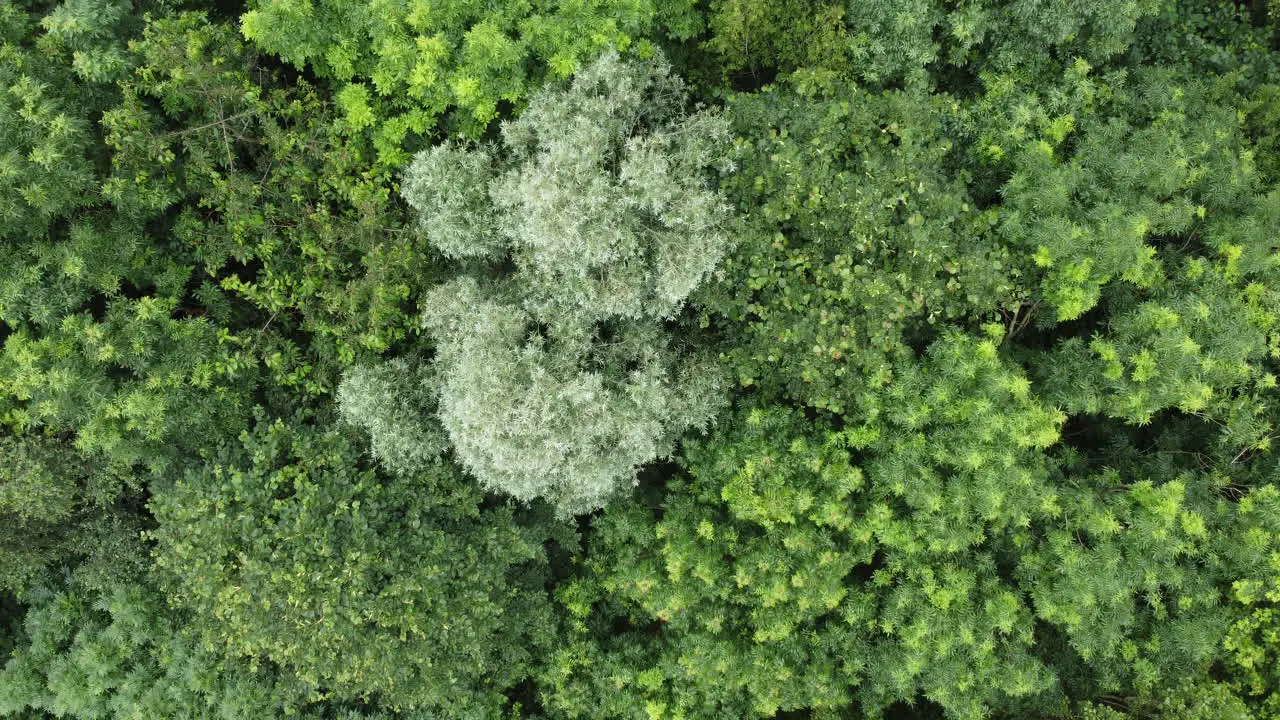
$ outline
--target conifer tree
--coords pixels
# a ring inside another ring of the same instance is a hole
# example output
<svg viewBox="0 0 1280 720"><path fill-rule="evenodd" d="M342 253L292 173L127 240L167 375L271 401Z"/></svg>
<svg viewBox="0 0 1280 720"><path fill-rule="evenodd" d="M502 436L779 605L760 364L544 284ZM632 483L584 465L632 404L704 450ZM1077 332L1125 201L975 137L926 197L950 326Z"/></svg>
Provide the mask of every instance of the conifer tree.
<svg viewBox="0 0 1280 720"><path fill-rule="evenodd" d="M83 204L93 176L90 158L90 126L87 116L65 101L77 83L67 67L57 62L57 53L47 48L30 47L31 19L21 9L6 3L0 11L0 144L4 149L0 161L0 231L6 246L15 241L42 236L53 219ZM9 257L10 248L4 246L0 258Z"/></svg>

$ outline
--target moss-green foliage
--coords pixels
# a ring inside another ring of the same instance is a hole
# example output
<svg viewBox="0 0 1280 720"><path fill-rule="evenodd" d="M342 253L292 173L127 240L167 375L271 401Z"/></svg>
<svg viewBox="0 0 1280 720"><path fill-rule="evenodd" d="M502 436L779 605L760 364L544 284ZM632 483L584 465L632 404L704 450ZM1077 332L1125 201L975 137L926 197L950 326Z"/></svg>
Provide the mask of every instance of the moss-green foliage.
<svg viewBox="0 0 1280 720"><path fill-rule="evenodd" d="M329 100L304 82L284 86L276 73L267 72L230 27L212 24L202 16L185 14L152 22L134 48L142 59L118 106L103 115L107 143L116 150L111 177L104 184L104 192L118 204L138 203L174 214L172 234L207 281L204 298L221 290L247 300L261 313L255 328L299 324L316 338L316 350L349 362L359 354L382 351L417 331L410 299L431 272L422 247L393 202L389 173L376 170L367 141L342 136L333 126L336 111ZM323 368L299 358L306 349L256 332L255 346L274 345L262 353L293 373L283 384L313 392L333 387Z"/></svg>
<svg viewBox="0 0 1280 720"><path fill-rule="evenodd" d="M477 138L499 115L501 104L522 104L544 77L565 78L611 46L622 50L634 44L647 49L650 39L659 29L681 40L699 31L702 21L688 0L535 0L497 4L454 0L439 2L365 2L358 0L260 0L243 18L243 33L260 48L300 67L306 66L336 85L334 98L348 130L372 129L380 159L393 165L403 162L405 136L433 134L443 115L449 130Z"/></svg>
<svg viewBox="0 0 1280 720"><path fill-rule="evenodd" d="M0 88L0 144L4 149L0 170L0 229L6 239L38 236L46 230L51 219L82 202L92 177L92 169L87 156L90 137L88 118L66 102L67 86L76 87L68 67L58 67L55 52L45 48L24 47L31 33L28 15L7 3L0 10Z"/></svg>
<svg viewBox="0 0 1280 720"><path fill-rule="evenodd" d="M0 435L0 457L5 458L0 470L0 557L0 592L18 592L48 581L65 568L73 568L88 587L137 576L145 566L145 554L138 538L143 528L137 517L122 505L138 490L136 479L120 468L94 464L60 440L43 436L13 437Z"/></svg>
<svg viewBox="0 0 1280 720"><path fill-rule="evenodd" d="M252 369L225 329L210 321L187 293L196 282L188 255L175 251L172 240L154 244L150 232L167 226L157 214L164 206L110 193L111 149L99 143L90 154L67 146L62 153L63 163L80 163L89 184L71 188L81 201L59 206L56 222L25 222L31 236L7 235L0 270L0 319L4 324L4 351L0 359L4 425L19 430L62 434L98 463L162 468L194 446L194 437L238 430L234 416L243 410ZM111 82L122 72L92 71L81 66L94 48L84 44L97 35L82 25L99 20L114 52L123 52L124 40L114 23L121 14L74 3L52 14L34 43L48 52L40 68L46 75L64 71L86 120L99 117L123 98ZM25 66L11 57L4 67Z"/></svg>
<svg viewBox="0 0 1280 720"><path fill-rule="evenodd" d="M1274 381L1269 368L1280 300L1270 286L1280 219L1280 198L1257 167L1246 134L1249 103L1224 83L1217 88L1171 72L1150 72L1104 81L1091 80L1079 66L1068 81L1076 101L1050 108L1028 104L1028 120L1005 134L1024 138L1011 148L1013 173L1003 190L1006 210L1002 229L1011 245L1031 254L1042 280L1032 308L1062 321L1078 319L1101 304L1106 323L1082 321L1095 334L1063 341L1042 373L1047 393L1073 412L1102 413L1142 425L1167 408L1204 416L1221 425L1222 442L1243 454L1269 445L1272 423L1264 406ZM981 152L1003 153L1002 140L994 138ZM1069 160L1058 160L1062 145L1071 146Z"/></svg>
<svg viewBox="0 0 1280 720"><path fill-rule="evenodd" d="M25 717L23 709L52 716L94 720L278 717L299 712L316 690L295 679L277 676L271 669L222 659L201 649L152 586L115 583L95 592L76 586L43 588L32 595L22 628L21 643L0 673L0 711L8 717Z"/></svg>
<svg viewBox="0 0 1280 720"><path fill-rule="evenodd" d="M201 320L171 320L175 303L144 297L137 301L122 300L110 305L101 323L84 314L67 316L57 328L39 338L21 331L8 338L0 365L5 370L4 388L25 405L11 414L11 422L20 427L43 425L76 432L76 445L86 452L102 454L117 461L160 469L182 451L194 447L201 433L220 433L236 427L236 412L244 410L243 386L236 382L236 358L220 341L215 327Z"/></svg>
<svg viewBox="0 0 1280 720"><path fill-rule="evenodd" d="M710 704L725 714L765 715L807 707L837 710L855 700L868 713L922 693L957 717L980 717L984 704L1043 690L1051 678L1031 653L1032 614L1019 589L998 571L1007 553L1039 515L1051 465L1038 449L1054 444L1062 417L1031 396L1026 378L997 359L995 343L950 335L933 346L923 366L904 369L901 381L867 401L877 407L864 422L837 431L778 406L746 409L711 441L690 444L685 455L689 478L671 482L660 517L634 505L610 508L599 523L590 574L561 593L568 608L585 626L597 601L612 610L662 623L663 635L684 639L659 644L654 669L639 667L623 675L629 691L676 714L696 715ZM563 652L557 672L601 673L600 683L622 669L578 664L572 650ZM573 716L591 716L589 707L573 703L572 684L556 697Z"/></svg>
<svg viewBox="0 0 1280 720"><path fill-rule="evenodd" d="M756 0L712 0L708 20L711 36L704 44L720 62L722 72L758 71L774 68L793 70L797 68L840 68L847 65L849 53L845 3L820 0L787 0L767 2Z"/></svg>
<svg viewBox="0 0 1280 720"><path fill-rule="evenodd" d="M1129 699L1112 696L1107 698L1108 704L1087 704L1069 716L1073 720L1123 720L1136 716L1155 718L1159 720L1174 720L1179 717L1191 720L1252 720L1270 715L1256 716L1229 686L1214 682L1199 684L1188 680L1162 692L1160 697Z"/></svg>
<svg viewBox="0 0 1280 720"><path fill-rule="evenodd" d="M1044 0L1003 0L957 3L927 0L711 0L708 19L712 34L706 45L728 71L768 69L837 75L877 84L903 83L930 87L955 68L977 69L1035 64L1049 58L1103 60L1124 51L1133 39L1136 24L1170 4L1156 0L1079 0L1059 4Z"/></svg>
<svg viewBox="0 0 1280 720"><path fill-rule="evenodd" d="M1239 549L1252 563L1251 572L1245 573L1231 585L1232 601L1245 609L1229 630L1224 640L1227 667L1236 693L1259 703L1259 717L1274 717L1280 710L1280 614L1280 556L1277 552L1277 543L1280 539L1276 521L1280 495L1273 486L1267 486L1244 498L1240 505L1240 513L1247 518L1251 527L1244 544Z"/></svg>
<svg viewBox="0 0 1280 720"><path fill-rule="evenodd" d="M1101 78L1091 77L1087 64L1077 63L1066 76L1062 96L1044 103L1006 78L990 78L988 133L978 151L995 158L1007 156L1012 175L1003 188L1004 231L1010 243L1029 250L1044 274L1040 292L1059 321L1075 320L1097 304L1102 287L1115 279L1150 290L1179 268L1164 266L1181 251L1215 250L1234 276L1258 271L1268 248L1273 200L1255 197L1263 192L1252 154L1244 144L1230 89L1208 87L1169 70ZM1164 247L1175 239L1189 239L1195 247ZM1013 107L1006 120L997 109ZM1253 216L1247 223L1238 222L1241 216Z"/></svg>
<svg viewBox="0 0 1280 720"><path fill-rule="evenodd" d="M361 448L343 431L307 428L320 418L296 417L287 423L262 417L253 431L209 456L204 466L156 493L151 505L159 526L154 532L157 566L170 580L175 600L204 620L200 626L205 646L237 656L268 658L339 699L374 697L392 707L423 707L453 717L494 716L503 703L503 691L522 680L550 632L549 604L541 590L546 562L537 525L522 526L507 507L481 508L481 494L447 465L424 466L412 475L387 479L364 467Z"/></svg>
<svg viewBox="0 0 1280 720"><path fill-rule="evenodd" d="M865 384L876 388L892 379L892 362L906 358L942 324L1014 305L1021 293L1018 268L1025 264L992 235L999 213L979 210L953 168L956 151L946 129L958 121L955 101L896 92L877 94L837 85L826 88L781 88L735 98L728 109L740 134L735 157L742 167L726 179L726 192L746 219L740 247L727 261L721 277L700 302L728 321L729 347L727 362L741 385L777 393L838 413L855 406Z"/></svg>

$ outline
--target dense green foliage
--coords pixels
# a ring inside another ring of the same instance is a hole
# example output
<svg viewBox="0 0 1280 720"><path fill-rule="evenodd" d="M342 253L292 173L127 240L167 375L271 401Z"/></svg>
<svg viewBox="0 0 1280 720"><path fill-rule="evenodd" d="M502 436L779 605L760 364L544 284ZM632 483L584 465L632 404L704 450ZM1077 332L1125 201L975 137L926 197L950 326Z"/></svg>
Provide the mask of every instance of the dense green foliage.
<svg viewBox="0 0 1280 720"><path fill-rule="evenodd" d="M228 661L203 650L181 631L182 616L175 616L151 587L115 584L99 592L63 589L43 589L30 595L31 606L24 621L25 642L0 673L0 712L15 714L27 707L61 717L116 719L133 718L220 718L281 716L305 705L312 689L295 679L274 677L267 671Z"/></svg>
<svg viewBox="0 0 1280 720"><path fill-rule="evenodd" d="M0 716L14 718L617 719L792 718L1275 720L1280 708L1280 3L1263 0L869 0L523 0L507 2L0 0Z"/></svg>
<svg viewBox="0 0 1280 720"><path fill-rule="evenodd" d="M649 39L660 29L675 39L686 39L698 31L702 22L689 0L530 0L508 3L478 3L462 0L367 3L356 0L262 0L242 17L244 35L265 51L340 83L334 98L349 132L372 127L381 158L392 165L402 161L405 136L432 134L441 116L447 114L447 127L466 136L477 136L499 116L499 103L522 105L543 77L566 77L610 46L624 48L636 43L650 48Z"/></svg>
<svg viewBox="0 0 1280 720"><path fill-rule="evenodd" d="M265 657L294 670L298 678L344 699L380 695L390 707L431 707L449 716L485 716L502 707L500 690L527 674L531 650L546 644L550 621L549 604L541 590L546 562L536 527L521 527L510 508L479 509L479 491L446 466L424 467L413 476L386 480L361 465L358 447L339 431L308 430L311 418L295 416L290 424L260 418L257 431L207 457L206 464L157 494L150 505L160 526L154 531L156 566L174 579L173 597L209 622L203 629L208 646L225 648L232 656Z"/></svg>
<svg viewBox="0 0 1280 720"><path fill-rule="evenodd" d="M896 92L874 94L839 84L828 88L779 88L736 98L732 113L740 128L741 171L728 178L725 186L746 219L741 250L725 263L723 281L709 291L702 304L727 319L728 355L740 383L837 413L849 408L866 387L889 382L892 362L913 357L920 340L939 326L1015 305L1020 294L1019 259L992 236L998 213L980 210L953 171L955 143L944 135L947 126L960 123L955 102Z"/></svg>
<svg viewBox="0 0 1280 720"><path fill-rule="evenodd" d="M1101 61L1124 50L1133 39L1136 22L1161 10L1161 0L1074 0L1060 4L1046 0L980 0L958 4L941 0L865 0L857 3L834 0L711 0L709 23L714 32L706 44L729 70L807 70L880 84L894 82L931 88L937 81L929 72L962 67L972 72L1081 57Z"/></svg>

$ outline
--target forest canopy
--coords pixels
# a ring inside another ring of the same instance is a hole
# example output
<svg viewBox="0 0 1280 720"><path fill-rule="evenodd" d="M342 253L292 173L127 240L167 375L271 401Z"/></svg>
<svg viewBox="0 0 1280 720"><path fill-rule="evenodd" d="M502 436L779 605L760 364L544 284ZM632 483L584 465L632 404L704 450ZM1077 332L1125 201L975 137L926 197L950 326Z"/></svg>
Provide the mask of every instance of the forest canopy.
<svg viewBox="0 0 1280 720"><path fill-rule="evenodd" d="M16 719L553 720L1280 720L1280 3L1275 0L240 0L0 0L0 717Z"/></svg>

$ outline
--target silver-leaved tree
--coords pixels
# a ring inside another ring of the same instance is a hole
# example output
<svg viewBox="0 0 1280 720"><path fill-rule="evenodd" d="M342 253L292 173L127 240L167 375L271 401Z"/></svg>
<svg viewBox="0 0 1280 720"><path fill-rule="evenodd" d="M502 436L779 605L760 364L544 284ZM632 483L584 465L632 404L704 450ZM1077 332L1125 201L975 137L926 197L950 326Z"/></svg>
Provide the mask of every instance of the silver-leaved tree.
<svg viewBox="0 0 1280 720"><path fill-rule="evenodd" d="M719 378L712 365L683 350L663 325L679 312L687 296L709 276L730 245L730 208L709 180L728 150L728 123L710 110L689 109L684 86L663 59L637 60L610 53L576 75L571 84L539 93L519 119L503 125L499 146L470 148L446 143L419 154L404 176L403 190L432 246L467 270L424 298L424 324L435 344L432 371L405 375L415 383L428 382L433 391L404 422L443 425L458 458L485 487L525 500L547 498L565 515L595 509L634 483L638 467L668 453L679 433L709 421L719 396ZM377 408L400 407L405 401L395 383L364 382L374 375L364 372L348 379L340 395L346 417L367 428L383 464L400 465L418 451L397 446L423 433L402 427Z"/></svg>

